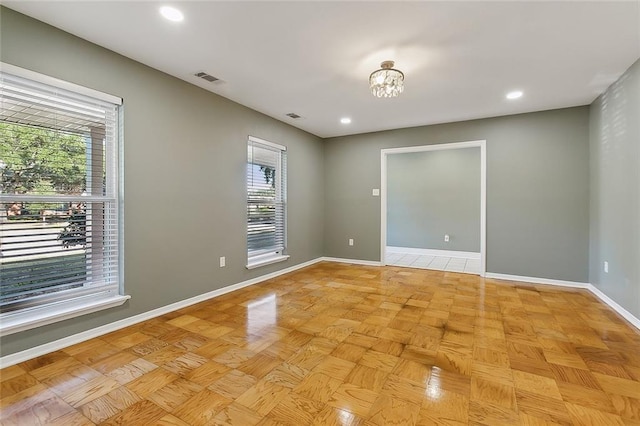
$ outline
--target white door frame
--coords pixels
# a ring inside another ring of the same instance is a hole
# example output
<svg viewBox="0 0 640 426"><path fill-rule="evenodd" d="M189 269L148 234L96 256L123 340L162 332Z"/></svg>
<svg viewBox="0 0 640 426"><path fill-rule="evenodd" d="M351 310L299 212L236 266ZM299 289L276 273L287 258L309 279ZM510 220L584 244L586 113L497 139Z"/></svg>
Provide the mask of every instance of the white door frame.
<svg viewBox="0 0 640 426"><path fill-rule="evenodd" d="M484 277L486 273L486 140L478 140L476 141L437 144L421 146L381 149L381 247L380 261L381 265L386 265L385 254L387 242L387 156L394 154L411 153L468 148L479 147L481 154L481 174L480 178L481 182L480 222L480 276Z"/></svg>

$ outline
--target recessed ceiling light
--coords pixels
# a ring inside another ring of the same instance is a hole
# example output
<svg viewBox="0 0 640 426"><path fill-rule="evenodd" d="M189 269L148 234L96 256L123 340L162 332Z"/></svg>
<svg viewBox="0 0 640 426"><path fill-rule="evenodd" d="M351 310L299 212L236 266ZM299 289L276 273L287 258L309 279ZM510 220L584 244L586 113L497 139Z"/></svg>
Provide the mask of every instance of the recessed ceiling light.
<svg viewBox="0 0 640 426"><path fill-rule="evenodd" d="M183 21L184 17L183 13L179 10L173 7L168 6L164 6L160 8L160 12L163 17L169 20L174 22L178 22Z"/></svg>
<svg viewBox="0 0 640 426"><path fill-rule="evenodd" d="M507 99L511 99L511 100L520 98L523 94L523 92L518 90L519 91L513 91L508 93L506 96Z"/></svg>
<svg viewBox="0 0 640 426"><path fill-rule="evenodd" d="M350 124L352 120L351 119L347 117L344 117L340 119L340 122L343 124Z"/></svg>

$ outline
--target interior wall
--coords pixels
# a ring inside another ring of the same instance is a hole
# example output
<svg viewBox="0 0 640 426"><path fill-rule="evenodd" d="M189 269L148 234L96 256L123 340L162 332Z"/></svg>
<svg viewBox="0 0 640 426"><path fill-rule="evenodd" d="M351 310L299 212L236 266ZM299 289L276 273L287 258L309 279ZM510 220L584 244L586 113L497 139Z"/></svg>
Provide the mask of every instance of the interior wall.
<svg viewBox="0 0 640 426"><path fill-rule="evenodd" d="M480 148L469 148L394 154L387 155L387 246L474 252L480 253L480 183L481 177ZM444 241L445 234L449 236L449 242Z"/></svg>
<svg viewBox="0 0 640 426"><path fill-rule="evenodd" d="M325 147L325 254L332 257L380 261L380 198L372 196L372 188L380 188L380 149L479 140L487 141L487 272L581 282L588 280L589 132L589 107L578 107L462 122L394 130L326 139ZM348 238L354 238L354 246L348 246Z"/></svg>
<svg viewBox="0 0 640 426"><path fill-rule="evenodd" d="M590 282L636 317L640 319L640 59L611 86L590 106L590 184L591 188L590 217ZM608 273L604 271L604 261L608 261Z"/></svg>
<svg viewBox="0 0 640 426"><path fill-rule="evenodd" d="M323 256L323 197L323 143L321 139L199 88L6 8L0 10L0 60L18 66L121 97L124 101L125 216L124 221L124 288L132 299L123 306L3 337L0 342L3 356L106 324L162 306ZM290 260L249 271L246 267L246 196L245 179L248 134L288 146L288 247ZM226 268L218 268L219 256L226 256Z"/></svg>

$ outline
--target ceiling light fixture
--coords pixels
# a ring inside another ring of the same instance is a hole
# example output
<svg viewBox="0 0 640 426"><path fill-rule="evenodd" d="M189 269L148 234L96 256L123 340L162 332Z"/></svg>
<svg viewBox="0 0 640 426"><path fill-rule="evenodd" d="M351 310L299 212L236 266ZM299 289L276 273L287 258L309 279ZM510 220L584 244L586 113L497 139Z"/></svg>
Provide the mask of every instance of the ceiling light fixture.
<svg viewBox="0 0 640 426"><path fill-rule="evenodd" d="M347 117L343 117L345 118L341 118L340 121L343 124L349 124L351 123L351 119Z"/></svg>
<svg viewBox="0 0 640 426"><path fill-rule="evenodd" d="M377 97L397 97L404 89L404 74L400 71L393 68L394 64L394 61L385 61L381 63L381 68L371 73L369 80L370 88L373 95Z"/></svg>
<svg viewBox="0 0 640 426"><path fill-rule="evenodd" d="M521 91L511 91L513 92L509 92L506 96L506 98L511 100L520 98L521 96L522 98L523 92Z"/></svg>
<svg viewBox="0 0 640 426"><path fill-rule="evenodd" d="M175 8L168 6L164 6L160 8L160 12L162 16L168 20L175 22L179 22L183 20L185 18L184 17L183 13L179 10Z"/></svg>

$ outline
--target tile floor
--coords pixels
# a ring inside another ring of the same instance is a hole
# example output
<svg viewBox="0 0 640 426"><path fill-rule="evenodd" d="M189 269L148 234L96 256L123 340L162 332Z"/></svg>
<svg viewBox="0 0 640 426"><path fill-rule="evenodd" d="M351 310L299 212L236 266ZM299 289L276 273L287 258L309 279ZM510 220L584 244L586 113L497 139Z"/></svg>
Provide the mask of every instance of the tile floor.
<svg viewBox="0 0 640 426"><path fill-rule="evenodd" d="M402 253L391 251L387 251L386 256L386 265L408 267L422 269L440 270L452 272L475 274L480 274L480 260L476 259L423 255Z"/></svg>

